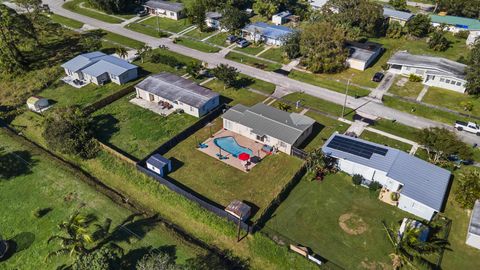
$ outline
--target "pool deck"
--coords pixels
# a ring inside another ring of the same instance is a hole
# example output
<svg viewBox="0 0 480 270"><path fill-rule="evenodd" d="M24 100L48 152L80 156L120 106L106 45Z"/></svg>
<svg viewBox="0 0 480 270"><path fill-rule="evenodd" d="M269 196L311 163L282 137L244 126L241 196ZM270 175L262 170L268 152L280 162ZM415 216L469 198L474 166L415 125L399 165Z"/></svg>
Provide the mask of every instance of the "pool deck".
<svg viewBox="0 0 480 270"><path fill-rule="evenodd" d="M247 172L252 169L257 164L251 163L248 167L248 171L245 165L245 161L242 161L231 154L221 149L221 154L228 158L220 160L217 156L218 153L220 153L220 148L214 144L214 139L229 136L234 137L238 144L242 146L250 149L253 151L254 155L260 157L261 160L268 155L265 152L261 151L263 144L250 139L233 132L226 130L222 129L214 134L210 138L203 142L203 144L207 145L207 148L196 148L200 151L220 161L238 169L244 172Z"/></svg>

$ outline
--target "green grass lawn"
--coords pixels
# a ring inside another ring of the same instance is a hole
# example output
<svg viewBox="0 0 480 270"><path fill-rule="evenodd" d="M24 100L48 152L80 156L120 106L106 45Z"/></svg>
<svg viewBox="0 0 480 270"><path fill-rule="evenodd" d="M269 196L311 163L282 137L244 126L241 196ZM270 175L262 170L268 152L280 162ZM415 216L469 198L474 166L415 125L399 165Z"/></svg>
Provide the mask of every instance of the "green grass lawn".
<svg viewBox="0 0 480 270"><path fill-rule="evenodd" d="M229 52L225 57L227 59L231 60L251 66L262 69L267 71L271 71L282 68L280 64L276 64L264 61L251 57L246 56L238 53L233 52Z"/></svg>
<svg viewBox="0 0 480 270"><path fill-rule="evenodd" d="M312 118L317 122L314 126L314 132L320 131L308 142L309 143L302 148L306 151L309 151L320 148L325 142L334 132L338 132L342 134L348 129L349 125L345 123L312 111L308 111L305 115Z"/></svg>
<svg viewBox="0 0 480 270"><path fill-rule="evenodd" d="M140 41L136 40L114 33L104 30L102 30L103 34L104 32L105 34L102 38L131 48L138 49L142 47L145 43Z"/></svg>
<svg viewBox="0 0 480 270"><path fill-rule="evenodd" d="M290 181L293 176L301 166L302 160L282 153L274 155L268 156L253 168L249 173L245 173L197 150L196 145L210 136L210 130L216 132L222 128L222 120L217 118L210 127L206 127L197 132L165 154L167 158L175 159L179 165L169 176L184 185L211 200L224 206L228 205L232 200L237 199L249 202L259 208L257 215L252 216L255 220L265 208L281 190L286 183Z"/></svg>
<svg viewBox="0 0 480 270"><path fill-rule="evenodd" d="M366 130L364 130L360 136L362 139L376 143L398 149L403 151L409 153L412 147L412 145L393 139L373 132Z"/></svg>
<svg viewBox="0 0 480 270"><path fill-rule="evenodd" d="M221 33L216 35L206 40L207 42L212 43L217 45L226 47L230 45L226 43L226 38L231 34L224 32Z"/></svg>
<svg viewBox="0 0 480 270"><path fill-rule="evenodd" d="M83 23L66 17L56 14L52 13L47 16L55 22L71 28L78 29L82 28L82 27L84 24Z"/></svg>
<svg viewBox="0 0 480 270"><path fill-rule="evenodd" d="M249 54L254 55L256 55L262 51L266 48L265 45L261 44L257 44L257 45L252 43L248 46L244 48L236 47L235 46L234 50Z"/></svg>
<svg viewBox="0 0 480 270"><path fill-rule="evenodd" d="M182 75L186 74L185 68L175 68L164 64L158 63L153 63L146 60L143 64L140 59L133 63L142 67L146 72L154 74L164 71L170 72L178 75ZM175 57L179 61L185 65L191 62L201 63L199 60L180 54L170 50L160 49L157 48L153 50L152 54L158 54L164 56Z"/></svg>
<svg viewBox="0 0 480 270"><path fill-rule="evenodd" d="M414 141L417 141L418 139L417 133L419 130L413 127L407 126L392 120L385 119L381 119L376 121L372 128L374 128L388 133Z"/></svg>
<svg viewBox="0 0 480 270"><path fill-rule="evenodd" d="M160 115L129 102L132 97L127 96L95 112L93 118L96 123L96 137L101 141L107 142L140 159L144 157L160 146L160 145L192 124L198 119L187 114L172 114L166 117Z"/></svg>
<svg viewBox="0 0 480 270"><path fill-rule="evenodd" d="M246 106L251 106L261 102L266 98L265 96L252 92L244 88L237 89L233 88L225 88L223 83L219 80L215 79L203 85L205 87L209 88L214 91L221 95L221 102L227 103L233 105L240 103Z"/></svg>
<svg viewBox="0 0 480 270"><path fill-rule="evenodd" d="M176 39L176 43L193 49L204 52L211 53L215 53L221 50L219 49L221 48L215 47L213 46L203 42L194 40L187 38L181 38L183 37Z"/></svg>
<svg viewBox="0 0 480 270"><path fill-rule="evenodd" d="M321 87L323 87L333 91L341 93L345 93L347 84L341 81L336 81L332 79L327 78L325 74L315 74L303 72L295 70L292 70L288 76L293 79ZM360 96L360 97L369 95L370 91L366 89L352 85L350 84L348 94L350 96Z"/></svg>
<svg viewBox="0 0 480 270"><path fill-rule="evenodd" d="M123 20L109 15L104 13L97 12L84 8L81 7L80 4L85 2L85 0L73 0L71 1L65 2L62 7L73 12L81 14L104 22L116 24L123 22Z"/></svg>
<svg viewBox="0 0 480 270"><path fill-rule="evenodd" d="M415 99L417 98L424 86L421 82L412 82L408 81L408 78L402 76L398 76L390 88L388 92L394 94L398 96L410 98ZM396 84L401 80L407 80L404 85L405 86L400 86Z"/></svg>
<svg viewBox="0 0 480 270"><path fill-rule="evenodd" d="M258 79L257 79L243 74L239 74L240 80L245 79L248 83L243 87L247 87L255 89L270 95L271 94L275 91L276 85L272 83L271 83Z"/></svg>
<svg viewBox="0 0 480 270"><path fill-rule="evenodd" d="M216 33L218 31L206 31L202 32L198 29L200 28L197 28L193 30L186 33L185 36L187 36L195 38L201 40Z"/></svg>
<svg viewBox="0 0 480 270"><path fill-rule="evenodd" d="M377 193L369 191L367 188L352 186L351 177L342 173L326 176L322 182L310 181L311 175L305 176L289 195L285 201L279 206L266 226L266 231L273 230L287 237L296 243L309 247L315 252L346 269L389 269L391 262L389 256L393 249L385 234L382 223L392 224L409 215L393 206L388 205L377 199ZM356 235L349 234L340 227L339 218L343 215L354 215L350 222L344 222L348 227L356 232L361 232L362 227L365 231Z"/></svg>
<svg viewBox="0 0 480 270"><path fill-rule="evenodd" d="M43 269L55 269L62 264L72 263L72 259L68 255L56 257L46 262L45 258L47 254L60 248L59 244L55 242L47 244L48 238L59 232L57 225L61 222L68 219L69 215L81 207L83 213L97 215L98 223L102 223L107 217L113 219L112 228L133 213L128 210L119 206L75 176L72 172L64 168L56 161L51 159L40 152L7 135L2 129L0 133L0 146L6 151L0 156L4 162L9 161L16 164L8 179L0 179L0 203L2 207L2 217L0 221L2 237L6 240L14 240L17 245L17 251L7 260L2 262L0 268L5 269L34 269L39 267ZM131 263L145 252L144 248L173 248L177 262L181 263L203 251L199 248L183 241L176 235L165 227L149 222L143 226L138 223L128 227L133 233L137 234L140 238L135 237L123 230L119 231L117 244L124 248L126 254L132 256ZM34 216L34 211L45 207L51 209L45 216L38 218ZM28 167L23 161L30 163Z"/></svg>
<svg viewBox="0 0 480 270"><path fill-rule="evenodd" d="M480 116L480 98L478 97L471 96L467 94L458 93L453 91L434 87L430 87L428 91L424 97L422 101L427 103L443 107L460 112L473 115ZM466 103L470 102L473 106L472 111L465 111L462 103Z"/></svg>
<svg viewBox="0 0 480 270"><path fill-rule="evenodd" d="M285 64L287 64L291 61L286 57L285 57L283 48L279 47L281 48L271 48L265 52L260 55L260 57L274 61Z"/></svg>
<svg viewBox="0 0 480 270"><path fill-rule="evenodd" d="M166 37L170 36L170 34L161 30L157 30L157 28L143 26L143 25L136 23L131 23L127 25L126 24L125 28L147 35L154 37L163 38L161 37Z"/></svg>
<svg viewBox="0 0 480 270"><path fill-rule="evenodd" d="M175 20L167 18L163 18L155 16L153 16L149 18L138 23L136 24L150 26L154 28L155 30L158 26L161 30L177 33L191 26L192 24L188 22L186 18L178 20Z"/></svg>

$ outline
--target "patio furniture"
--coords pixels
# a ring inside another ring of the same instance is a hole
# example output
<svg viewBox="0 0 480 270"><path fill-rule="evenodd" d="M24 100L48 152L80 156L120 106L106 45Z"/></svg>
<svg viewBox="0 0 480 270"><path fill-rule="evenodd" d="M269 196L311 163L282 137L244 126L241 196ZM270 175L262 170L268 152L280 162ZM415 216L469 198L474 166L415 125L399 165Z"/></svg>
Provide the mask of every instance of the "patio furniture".
<svg viewBox="0 0 480 270"><path fill-rule="evenodd" d="M202 149L207 148L208 148L208 145L203 143L199 143L198 146L198 148Z"/></svg>
<svg viewBox="0 0 480 270"><path fill-rule="evenodd" d="M256 164L260 162L261 160L261 158L257 156L254 156L250 158L250 161L254 164Z"/></svg>
<svg viewBox="0 0 480 270"><path fill-rule="evenodd" d="M240 153L238 157L240 160L244 161L248 161L250 159L250 155L246 153Z"/></svg>
<svg viewBox="0 0 480 270"><path fill-rule="evenodd" d="M265 146L264 144L261 150L266 153L269 154L271 154L273 151L273 146L270 146L265 144Z"/></svg>

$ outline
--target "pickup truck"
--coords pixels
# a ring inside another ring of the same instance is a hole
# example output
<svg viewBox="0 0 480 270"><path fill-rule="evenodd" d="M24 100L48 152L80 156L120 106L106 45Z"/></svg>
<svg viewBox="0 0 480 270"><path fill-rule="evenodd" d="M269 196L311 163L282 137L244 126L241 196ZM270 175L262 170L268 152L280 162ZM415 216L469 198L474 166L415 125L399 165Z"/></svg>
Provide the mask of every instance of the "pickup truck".
<svg viewBox="0 0 480 270"><path fill-rule="evenodd" d="M465 131L476 134L478 136L480 136L480 126L473 122L468 122L456 121L455 124L455 128L460 131Z"/></svg>

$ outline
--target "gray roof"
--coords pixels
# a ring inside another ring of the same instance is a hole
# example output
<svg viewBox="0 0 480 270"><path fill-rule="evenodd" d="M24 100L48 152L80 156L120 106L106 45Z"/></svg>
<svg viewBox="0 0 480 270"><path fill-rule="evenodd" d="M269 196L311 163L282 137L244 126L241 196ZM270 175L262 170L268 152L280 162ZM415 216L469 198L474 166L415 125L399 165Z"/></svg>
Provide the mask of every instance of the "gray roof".
<svg viewBox="0 0 480 270"><path fill-rule="evenodd" d="M181 3L167 1L157 0L150 0L145 3L144 6L151 8L155 8L162 9L170 11L178 12L183 10L184 8L183 4Z"/></svg>
<svg viewBox="0 0 480 270"><path fill-rule="evenodd" d="M74 72L78 71L90 65L106 55L104 53L97 51L93 52L92 52L79 55L61 65L62 67Z"/></svg>
<svg viewBox="0 0 480 270"><path fill-rule="evenodd" d="M162 168L167 165L171 162L170 160L164 157L159 154L155 154L151 156L146 160L146 163L150 164L157 168Z"/></svg>
<svg viewBox="0 0 480 270"><path fill-rule="evenodd" d="M412 13L400 11L393 9L385 7L383 9L383 13L384 17L389 18L393 18L405 21L411 20L410 19L415 15Z"/></svg>
<svg viewBox="0 0 480 270"><path fill-rule="evenodd" d="M323 152L337 158L345 159L353 162L359 164L382 171L387 173L387 176L403 184L400 193L406 196L430 207L438 211L441 211L445 201L450 180L451 173L447 170L443 169L416 157L399 150L357 138L350 137L345 135L333 134L327 141L322 148ZM370 158L366 158L353 154L328 147L331 140L337 136L383 148L388 151L385 156L374 153Z"/></svg>
<svg viewBox="0 0 480 270"><path fill-rule="evenodd" d="M279 13L273 15L272 17L274 16L281 17L283 17L281 18L289 16L292 14L288 11L283 11Z"/></svg>
<svg viewBox="0 0 480 270"><path fill-rule="evenodd" d="M272 25L262 22L257 22L248 25L243 28L242 31L248 32L253 34L257 32L261 35L270 38L278 40L279 39L285 37L290 34L294 32L294 30L290 28L284 26L278 25Z"/></svg>
<svg viewBox="0 0 480 270"><path fill-rule="evenodd" d="M86 74L96 77L104 73L112 74L118 76L129 70L138 68L137 66L132 64L127 61L111 55L107 55L101 52L93 52L80 55L63 64L62 67L66 68L74 72L81 71Z"/></svg>
<svg viewBox="0 0 480 270"><path fill-rule="evenodd" d="M251 128L253 133L261 136L264 135L271 136L289 144L294 144L303 133L307 129L314 124L314 120L306 116L296 113L289 113L266 105L262 103L259 103L251 107L248 107L238 104L231 108L222 116L223 118Z"/></svg>
<svg viewBox="0 0 480 270"><path fill-rule="evenodd" d="M453 76L457 78L464 79L465 75L465 70L467 66L463 64L447 59L443 58L424 55L413 55L407 52L403 51L398 51L388 60L387 64L393 64L409 66L427 69L434 70L443 74Z"/></svg>
<svg viewBox="0 0 480 270"><path fill-rule="evenodd" d="M366 62L370 60L375 54L379 53L382 49L382 45L377 43L369 42L362 43L358 42L347 42L346 46L349 50L349 58L360 60Z"/></svg>
<svg viewBox="0 0 480 270"><path fill-rule="evenodd" d="M137 88L148 92L172 101L178 101L197 108L200 108L212 99L219 97L219 94L197 84L193 81L183 78L177 75L165 72L163 72L158 74L150 76L135 86Z"/></svg>
<svg viewBox="0 0 480 270"><path fill-rule="evenodd" d="M206 17L210 19L218 19L222 18L223 15L221 13L217 12L206 12Z"/></svg>
<svg viewBox="0 0 480 270"><path fill-rule="evenodd" d="M310 5L316 8L320 8L324 5L325 5L328 0L310 0L309 3L310 1Z"/></svg>
<svg viewBox="0 0 480 270"><path fill-rule="evenodd" d="M472 234L480 236L480 199L477 199L473 208L472 214L469 225L468 232Z"/></svg>

